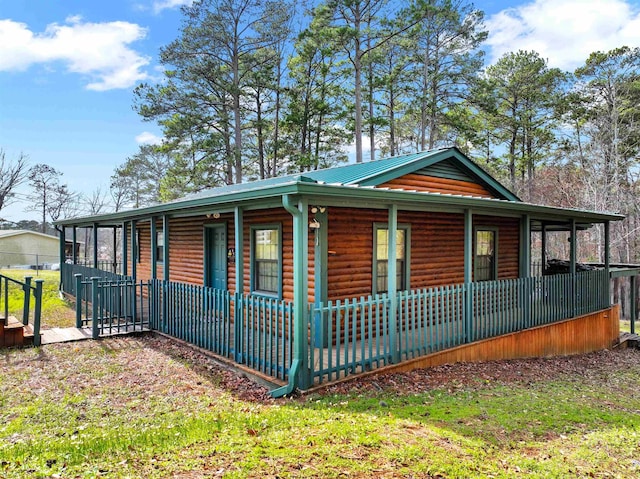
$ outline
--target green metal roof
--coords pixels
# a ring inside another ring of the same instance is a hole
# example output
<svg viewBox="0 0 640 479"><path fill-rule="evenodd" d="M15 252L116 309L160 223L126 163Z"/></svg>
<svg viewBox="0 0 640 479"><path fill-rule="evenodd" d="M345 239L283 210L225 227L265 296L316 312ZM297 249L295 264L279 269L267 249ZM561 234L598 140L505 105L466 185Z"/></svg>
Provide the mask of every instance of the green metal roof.
<svg viewBox="0 0 640 479"><path fill-rule="evenodd" d="M446 148L367 162L279 177L210 189L170 202L147 207L102 215L68 219L56 221L56 225L71 226L90 225L94 223L115 225L119 222L164 214L191 214L242 205L266 206L269 201L279 205L282 195L304 195L331 200L353 204L360 202L365 206L385 205L394 202L411 207L422 204L450 210L464 208L475 209L478 213L535 214L545 217L574 218L584 221L598 222L623 219L621 215L542 206L524 203L516 196L469 159L456 148ZM443 161L453 161L466 174L476 179L496 194L496 198L480 198L462 195L431 193L381 189L375 187L390 180Z"/></svg>
<svg viewBox="0 0 640 479"><path fill-rule="evenodd" d="M507 189L463 154L456 148L442 148L428 151L397 156L367 162L351 164L261 180L245 183L212 188L188 196L178 201L212 197L232 193L237 193L254 189L257 185L261 188L268 188L282 185L294 181L303 181L332 184L347 185L376 186L409 173L417 171L439 162L454 160L459 168L465 173L480 182L501 199L519 201L518 197Z"/></svg>

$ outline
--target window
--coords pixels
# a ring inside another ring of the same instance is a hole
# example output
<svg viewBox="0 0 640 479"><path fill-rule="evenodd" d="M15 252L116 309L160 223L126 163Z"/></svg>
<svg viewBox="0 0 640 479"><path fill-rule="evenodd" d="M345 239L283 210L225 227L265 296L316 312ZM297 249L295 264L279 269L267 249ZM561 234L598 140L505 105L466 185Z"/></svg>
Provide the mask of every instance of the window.
<svg viewBox="0 0 640 479"><path fill-rule="evenodd" d="M374 225L374 267L373 271L374 275L374 294L388 292L388 246L389 232L387 224L383 225ZM409 257L410 231L408 225L399 225L396 231L396 287L398 291L408 289L409 285Z"/></svg>
<svg viewBox="0 0 640 479"><path fill-rule="evenodd" d="M161 230L157 230L156 233L156 260L158 263L162 263L164 258L164 232Z"/></svg>
<svg viewBox="0 0 640 479"><path fill-rule="evenodd" d="M497 230L484 228L482 229L476 229L475 235L474 276L474 281L484 281L497 279L497 258L496 254L497 248Z"/></svg>
<svg viewBox="0 0 640 479"><path fill-rule="evenodd" d="M135 230L136 234L136 246L135 250L136 260L137 263L141 263L141 250L142 252L141 243L141 231L138 229Z"/></svg>
<svg viewBox="0 0 640 479"><path fill-rule="evenodd" d="M252 290L256 292L276 295L280 296L281 274L281 238L279 226L261 226L252 228Z"/></svg>

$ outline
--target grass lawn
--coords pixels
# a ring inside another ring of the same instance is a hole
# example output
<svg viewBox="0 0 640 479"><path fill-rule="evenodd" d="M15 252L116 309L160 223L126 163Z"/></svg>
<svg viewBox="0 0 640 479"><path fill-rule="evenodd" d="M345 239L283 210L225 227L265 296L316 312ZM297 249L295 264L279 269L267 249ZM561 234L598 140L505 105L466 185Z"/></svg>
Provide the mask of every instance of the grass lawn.
<svg viewBox="0 0 640 479"><path fill-rule="evenodd" d="M39 271L29 270L7 269L0 269L0 274L22 282L26 276L32 276L32 286L36 279L43 279L43 296L41 320L41 328L44 329L56 327L71 327L75 325L75 312L68 302L60 298L59 293L60 271L55 271L43 270ZM24 295L22 289L13 283L9 283L9 313L17 318L21 320L24 301ZM31 310L31 314L33 317L34 306L32 297ZM4 297L1 297L0 303L4 309Z"/></svg>
<svg viewBox="0 0 640 479"><path fill-rule="evenodd" d="M624 319L620 321L620 331L623 332L630 332L631 321L629 320L624 320ZM635 332L636 334L640 334L640 321L636 321L635 324Z"/></svg>
<svg viewBox="0 0 640 479"><path fill-rule="evenodd" d="M167 340L152 335L53 345L32 349L3 351L0 366L0 478L79 478L98 477L121 478L247 478L340 478L494 478L640 477L640 352L635 350L608 351L569 358L496 362L477 365L455 365L346 383L321 392L292 399L270 400L265 390L214 365L207 358Z"/></svg>

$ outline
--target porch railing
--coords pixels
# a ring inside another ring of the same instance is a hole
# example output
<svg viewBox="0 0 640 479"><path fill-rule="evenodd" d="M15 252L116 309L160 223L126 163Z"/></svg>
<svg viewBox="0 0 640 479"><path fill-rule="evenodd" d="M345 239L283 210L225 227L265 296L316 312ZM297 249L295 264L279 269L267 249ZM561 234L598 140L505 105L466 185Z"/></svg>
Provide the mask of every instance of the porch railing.
<svg viewBox="0 0 640 479"><path fill-rule="evenodd" d="M150 286L149 282L140 281L136 283L133 279L126 277L121 277L114 279L104 279L96 277L87 278L78 273L74 278L74 288L76 300L76 327L90 326L92 330L92 337L96 339L101 336L142 331L149 328L149 314L151 297L149 293Z"/></svg>
<svg viewBox="0 0 640 479"><path fill-rule="evenodd" d="M36 279L33 286L31 282L32 277L28 276L24 278L24 282L19 281L10 277L0 274L0 303L3 316L1 320L6 327L9 323L11 299L17 291L22 302L20 319L24 327L28 325L31 320L34 333L33 342L34 346L40 346L41 342L40 331L42 303L43 279ZM31 314L31 306L33 303L33 317Z"/></svg>
<svg viewBox="0 0 640 479"><path fill-rule="evenodd" d="M112 272L78 264L64 263L61 266L61 290L73 296L77 296L76 291L76 275L80 274L86 280L96 277L103 281L117 281L123 278L123 276Z"/></svg>
<svg viewBox="0 0 640 479"><path fill-rule="evenodd" d="M309 352L310 373L315 382L329 381L394 362L413 358L472 342L555 322L604 309L609 307L608 276L605 270L580 272L574 277L569 274L483 282L399 292L396 299L397 311L396 320L390 317L391 300L386 294L325 303L312 307L309 327L314 340Z"/></svg>
<svg viewBox="0 0 640 479"><path fill-rule="evenodd" d="M236 293L201 286L155 280L151 284L152 299L150 327L208 350L275 378L286 380L292 357L292 328L293 308L291 302L276 299Z"/></svg>
<svg viewBox="0 0 640 479"><path fill-rule="evenodd" d="M99 269L97 270L105 271L116 274L122 274L122 262L110 260L99 260L95 266L92 260L87 259L83 259L77 258L75 264L90 268ZM72 256L66 258L71 264L73 261Z"/></svg>
<svg viewBox="0 0 640 479"><path fill-rule="evenodd" d="M393 301L385 294L327 302L309 306L301 322L307 333L307 368L302 373L306 384L320 383L473 342L538 326L609 308L609 279L604 269L579 273L482 282L399 292ZM122 327L122 317L131 318L128 328L143 323L141 318L148 318L148 327L191 343L277 379L286 380L293 357L293 303L285 301L212 289L207 287L157 280L140 283L121 277L117 280L95 278L89 282L79 278L75 288L84 300L85 316L99 317L103 326L100 332ZM91 288L90 300L83 294Z"/></svg>

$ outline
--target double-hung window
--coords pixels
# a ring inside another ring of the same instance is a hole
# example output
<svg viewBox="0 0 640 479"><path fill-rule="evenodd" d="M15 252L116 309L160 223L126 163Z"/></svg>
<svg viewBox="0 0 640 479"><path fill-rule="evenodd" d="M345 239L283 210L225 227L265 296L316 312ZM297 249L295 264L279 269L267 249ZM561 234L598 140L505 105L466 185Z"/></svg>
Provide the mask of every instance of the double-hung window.
<svg viewBox="0 0 640 479"><path fill-rule="evenodd" d="M474 261L474 281L485 281L497 279L497 229L493 228L482 227L475 230Z"/></svg>
<svg viewBox="0 0 640 479"><path fill-rule="evenodd" d="M264 226L254 226L251 231L252 251L252 292L281 296L281 285L282 267L281 258L282 254L281 233L281 229L280 225L266 225Z"/></svg>
<svg viewBox="0 0 640 479"><path fill-rule="evenodd" d="M374 224L374 258L373 271L374 275L373 288L373 294L388 292L389 266L389 234L388 225L384 224ZM396 232L396 289L399 291L409 289L410 261L409 255L410 251L410 230L409 225L398 225Z"/></svg>
<svg viewBox="0 0 640 479"><path fill-rule="evenodd" d="M156 233L156 260L158 263L162 263L164 259L164 232L161 230L157 230Z"/></svg>

